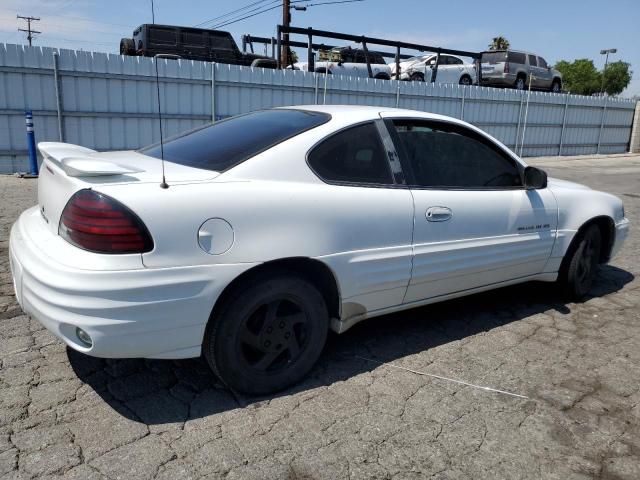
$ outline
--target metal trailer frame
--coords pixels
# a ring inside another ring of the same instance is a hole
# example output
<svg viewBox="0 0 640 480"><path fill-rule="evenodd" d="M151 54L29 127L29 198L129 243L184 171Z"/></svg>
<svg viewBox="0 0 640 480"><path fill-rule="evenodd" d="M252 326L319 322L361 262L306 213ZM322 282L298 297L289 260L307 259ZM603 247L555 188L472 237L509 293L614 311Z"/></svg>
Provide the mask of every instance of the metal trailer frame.
<svg viewBox="0 0 640 480"><path fill-rule="evenodd" d="M277 41L276 37L262 37L245 34L241 37L242 41L242 50L246 53L248 46L251 53L255 53L252 45L257 44L271 46L271 57L276 59L276 47ZM322 50L330 50L339 46L334 45L312 43L311 47L313 51ZM290 39L289 44L290 47L304 48L308 48L308 42L291 41ZM378 51L373 52L385 58L396 58L394 53ZM412 57L412 55L406 54L401 54L400 59L408 59Z"/></svg>
<svg viewBox="0 0 640 480"><path fill-rule="evenodd" d="M401 53L401 49L416 50L420 52L431 52L436 53L436 61L431 78L431 83L435 83L441 54L455 55L473 58L476 65L477 85L481 84L482 77L480 61L481 52L475 52L424 45L378 38L354 35L315 29L310 27L306 28L278 25L276 41L278 69L282 69L281 48L283 41L283 34L295 34L307 36L308 43L287 41L287 46L307 47L309 71L314 64L313 49L321 45L313 43L313 36L341 40L361 44L364 51L369 77L373 76L368 54L368 44L391 47L396 49L395 55L388 53L383 56L395 58L396 70L399 79L400 68L399 67L400 59L410 57ZM245 45L244 36L242 45Z"/></svg>

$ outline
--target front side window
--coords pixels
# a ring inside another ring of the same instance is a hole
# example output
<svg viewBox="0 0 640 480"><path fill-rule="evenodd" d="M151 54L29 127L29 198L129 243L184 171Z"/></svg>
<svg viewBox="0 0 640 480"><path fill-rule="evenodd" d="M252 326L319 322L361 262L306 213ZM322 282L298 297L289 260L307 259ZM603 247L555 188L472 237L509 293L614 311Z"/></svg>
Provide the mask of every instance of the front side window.
<svg viewBox="0 0 640 480"><path fill-rule="evenodd" d="M374 123L367 123L343 130L331 136L315 147L308 155L308 163L311 169L322 179L330 183L335 182L353 184L393 184L386 153Z"/></svg>
<svg viewBox="0 0 640 480"><path fill-rule="evenodd" d="M413 173L415 186L431 188L482 189L513 188L522 186L520 173L515 161L480 135L468 129L456 125L412 120L397 120L393 122L396 132L396 141L400 143L398 150L402 152Z"/></svg>
<svg viewBox="0 0 640 480"><path fill-rule="evenodd" d="M164 159L171 162L191 167L215 171L225 171L247 159L296 135L327 122L331 117L324 113L290 109L274 109L254 112L234 117L190 131L169 139L163 143ZM162 151L159 144L155 144L138 151L145 155L161 159Z"/></svg>
<svg viewBox="0 0 640 480"><path fill-rule="evenodd" d="M536 67L537 65L536 57L534 55L530 55L530 53L528 56L529 66Z"/></svg>
<svg viewBox="0 0 640 480"><path fill-rule="evenodd" d="M538 61L538 66L542 68L548 68L548 65L544 58L540 57L537 57Z"/></svg>
<svg viewBox="0 0 640 480"><path fill-rule="evenodd" d="M210 34L210 38L211 48L222 50L234 50L234 44L230 38L226 35L220 35Z"/></svg>

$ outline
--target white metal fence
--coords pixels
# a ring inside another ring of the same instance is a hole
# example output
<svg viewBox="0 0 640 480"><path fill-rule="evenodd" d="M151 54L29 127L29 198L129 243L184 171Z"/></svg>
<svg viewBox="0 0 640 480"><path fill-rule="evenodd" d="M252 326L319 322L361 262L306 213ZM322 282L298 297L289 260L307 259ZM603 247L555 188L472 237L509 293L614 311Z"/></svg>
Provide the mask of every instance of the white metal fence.
<svg viewBox="0 0 640 480"><path fill-rule="evenodd" d="M159 69L164 131L167 136L215 119L267 107L302 104L362 104L416 109L462 118L485 130L524 156L628 152L636 103L624 99L591 97L452 85L389 81L308 73L297 71L280 71L192 61L159 60ZM24 111L28 109L33 111L37 141L65 141L100 150L134 149L159 140L154 64L152 59L68 50L0 44L0 174L27 170Z"/></svg>

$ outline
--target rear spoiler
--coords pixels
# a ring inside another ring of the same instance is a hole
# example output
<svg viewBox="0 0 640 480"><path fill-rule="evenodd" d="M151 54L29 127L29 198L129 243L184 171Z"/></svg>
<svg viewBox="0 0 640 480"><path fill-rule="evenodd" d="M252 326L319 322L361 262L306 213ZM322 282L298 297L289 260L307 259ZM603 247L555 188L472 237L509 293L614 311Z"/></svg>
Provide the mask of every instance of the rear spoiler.
<svg viewBox="0 0 640 480"><path fill-rule="evenodd" d="M142 172L144 169L137 169L103 160L94 157L95 150L72 144L56 142L39 142L38 148L44 157L56 163L69 177L87 177L119 175Z"/></svg>

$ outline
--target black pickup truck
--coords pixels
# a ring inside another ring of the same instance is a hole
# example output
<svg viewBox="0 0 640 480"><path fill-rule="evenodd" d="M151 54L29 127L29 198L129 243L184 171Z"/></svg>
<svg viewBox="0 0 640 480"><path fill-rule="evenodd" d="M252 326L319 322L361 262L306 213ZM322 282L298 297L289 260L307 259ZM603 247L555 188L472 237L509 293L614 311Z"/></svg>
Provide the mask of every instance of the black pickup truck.
<svg viewBox="0 0 640 480"><path fill-rule="evenodd" d="M123 38L120 42L120 55L153 57L159 54L171 54L186 59L241 65L251 65L255 60L270 59L269 57L242 52L229 32L188 27L152 24L143 24L134 30L132 38Z"/></svg>

